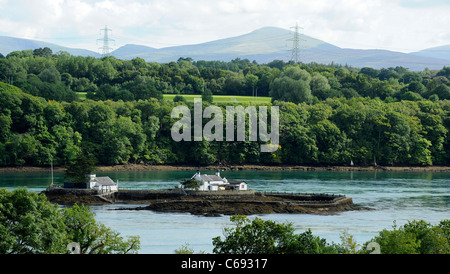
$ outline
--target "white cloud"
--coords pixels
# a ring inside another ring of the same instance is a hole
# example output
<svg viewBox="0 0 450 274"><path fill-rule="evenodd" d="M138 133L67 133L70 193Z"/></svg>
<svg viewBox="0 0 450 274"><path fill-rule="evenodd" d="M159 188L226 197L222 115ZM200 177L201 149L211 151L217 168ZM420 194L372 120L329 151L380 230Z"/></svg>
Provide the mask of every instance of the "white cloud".
<svg viewBox="0 0 450 274"><path fill-rule="evenodd" d="M82 22L91 14L92 14L93 8L92 6L80 0L71 0L67 1L67 9L73 11L73 15L72 19L77 23L81 23Z"/></svg>
<svg viewBox="0 0 450 274"><path fill-rule="evenodd" d="M450 5L444 0L411 1L397 0L313 0L279 0L275 1L263 0L231 0L225 1L203 0L134 0L130 1L120 0L48 0L42 1L20 0L13 1L0 0L0 8L2 15L0 22L0 35L41 39L69 46L81 46L96 50L95 40L99 37L99 30L107 24L112 30L118 46L129 43L142 44L155 47L199 43L243 34L265 26L275 26L288 29L297 22L304 28L304 34L323 40L341 47L362 48L378 48L405 51L413 51L444 44L450 44Z"/></svg>

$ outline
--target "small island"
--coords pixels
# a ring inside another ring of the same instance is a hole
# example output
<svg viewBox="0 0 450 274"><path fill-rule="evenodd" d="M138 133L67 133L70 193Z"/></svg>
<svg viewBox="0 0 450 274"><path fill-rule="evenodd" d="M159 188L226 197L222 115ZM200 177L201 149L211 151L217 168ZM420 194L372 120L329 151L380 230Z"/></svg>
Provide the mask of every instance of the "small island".
<svg viewBox="0 0 450 274"><path fill-rule="evenodd" d="M162 190L123 190L118 188L103 188L91 183L99 178L90 174L89 180L83 188L69 188L52 186L43 191L50 202L64 205L83 204L87 205L112 204L128 204L147 205L133 208L120 208L120 210L150 210L162 212L183 212L205 216L272 214L276 213L295 214L334 214L344 211L361 209L354 205L352 199L342 195L326 194L286 193L261 192L248 189L246 182L229 180L221 177L219 171L214 175L201 174L198 170L191 179L182 183L177 188Z"/></svg>

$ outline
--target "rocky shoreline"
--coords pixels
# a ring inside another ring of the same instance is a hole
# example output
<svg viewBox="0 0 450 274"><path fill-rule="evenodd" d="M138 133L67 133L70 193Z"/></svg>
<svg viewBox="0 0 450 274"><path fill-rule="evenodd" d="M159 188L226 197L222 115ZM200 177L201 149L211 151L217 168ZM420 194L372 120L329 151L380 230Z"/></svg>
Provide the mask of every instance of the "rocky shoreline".
<svg viewBox="0 0 450 274"><path fill-rule="evenodd" d="M275 166L253 165L217 165L203 166L165 165L125 164L127 165L103 166L97 166L96 169L99 172L129 172L162 171L192 171L200 169L207 170L239 171L243 170L256 171L336 171L340 172L359 171L367 171L371 172L376 171L401 172L450 172L450 166L301 166L291 165ZM17 173L46 173L50 171L50 167L39 167L24 166L20 167L0 167L0 174ZM53 172L64 172L65 168L63 167L55 167Z"/></svg>
<svg viewBox="0 0 450 274"><path fill-rule="evenodd" d="M99 194L98 192L90 190L67 190L59 188L50 190L42 191L50 202L65 205L81 204L88 205L115 204L132 204L141 205L133 208L127 207L118 208L117 210L151 210L161 212L181 212L204 216L238 215L272 214L282 213L287 214L319 214L323 215L334 214L345 211L364 209L354 205L352 199L341 195L315 194L275 193L269 193L257 192L252 190L248 191L186 192L175 189L159 191L151 190L120 190L114 193Z"/></svg>
<svg viewBox="0 0 450 274"><path fill-rule="evenodd" d="M160 202L154 202L144 207L138 207L132 209L134 210L150 210L162 212L182 212L210 217L214 217L224 215L246 215L273 214L306 214L327 215L336 214L340 212L361 209L356 207L348 197L336 203L324 204L308 204L286 200L257 199L255 200L211 200L204 199L190 200L175 200ZM124 210L130 210L129 207Z"/></svg>

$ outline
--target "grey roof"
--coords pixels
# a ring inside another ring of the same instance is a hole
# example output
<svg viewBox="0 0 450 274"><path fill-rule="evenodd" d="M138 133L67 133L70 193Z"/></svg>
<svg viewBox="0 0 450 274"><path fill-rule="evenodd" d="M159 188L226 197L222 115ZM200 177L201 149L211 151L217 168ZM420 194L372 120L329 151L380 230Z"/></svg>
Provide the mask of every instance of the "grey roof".
<svg viewBox="0 0 450 274"><path fill-rule="evenodd" d="M214 175L200 175L200 178L205 181L221 181L223 180L220 176Z"/></svg>
<svg viewBox="0 0 450 274"><path fill-rule="evenodd" d="M101 185L106 186L114 186L115 184L111 178L109 177L97 177L91 181L94 182L95 182Z"/></svg>
<svg viewBox="0 0 450 274"><path fill-rule="evenodd" d="M246 185L246 182L245 181L241 181L233 180L234 181L229 181L228 180L229 184L233 185L242 184L240 183L245 183Z"/></svg>

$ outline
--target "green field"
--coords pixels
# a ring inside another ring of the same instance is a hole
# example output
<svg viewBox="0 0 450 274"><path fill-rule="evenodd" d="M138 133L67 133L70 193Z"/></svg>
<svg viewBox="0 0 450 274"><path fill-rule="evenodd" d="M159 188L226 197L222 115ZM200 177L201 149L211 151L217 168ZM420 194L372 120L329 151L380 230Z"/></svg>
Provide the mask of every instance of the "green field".
<svg viewBox="0 0 450 274"><path fill-rule="evenodd" d="M252 102L261 103L270 103L272 98L268 97L258 97L246 96L224 95L214 95L213 98L213 102L220 103L248 103ZM189 102L193 102L195 98L201 98L201 95L181 95ZM175 94L164 94L163 96L165 100L173 100L173 98L177 95Z"/></svg>
<svg viewBox="0 0 450 274"><path fill-rule="evenodd" d="M80 99L81 100L85 100L86 98L87 92L77 92L78 96Z"/></svg>
<svg viewBox="0 0 450 274"><path fill-rule="evenodd" d="M260 103L270 103L271 101L271 97L258 97L246 96L224 95L214 95L213 98L213 102L218 103L249 103L253 102ZM201 98L201 95L183 95L185 94L181 95L189 102L193 102L195 97L196 98ZM174 97L178 94L164 94L163 97L166 101L167 100L173 101ZM81 100L85 100L86 98L87 92L77 92L78 95Z"/></svg>

